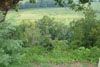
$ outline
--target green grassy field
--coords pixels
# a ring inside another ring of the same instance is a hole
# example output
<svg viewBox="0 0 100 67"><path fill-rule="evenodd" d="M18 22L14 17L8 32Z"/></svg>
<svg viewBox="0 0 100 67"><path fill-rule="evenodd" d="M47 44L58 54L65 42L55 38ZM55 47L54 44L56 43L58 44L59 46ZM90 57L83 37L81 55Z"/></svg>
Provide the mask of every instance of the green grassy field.
<svg viewBox="0 0 100 67"><path fill-rule="evenodd" d="M46 15L52 17L53 19L54 17L56 21L58 21L68 23L73 20L74 20L78 19L82 17L82 13L73 11L71 9L67 8L41 8L35 9L37 8L33 9L27 9L19 10L18 12L12 11L9 12L7 16L7 18L8 20L10 16L10 19L12 16L12 19L19 20L30 20L35 21L42 18L42 17Z"/></svg>
<svg viewBox="0 0 100 67"><path fill-rule="evenodd" d="M24 20L28 20L35 21L42 18L42 17L46 15L52 17L53 19L54 17L56 21L63 22L67 24L71 21L76 20L77 20L83 17L83 16L82 12L75 12L75 11L68 8L35 8L31 9L24 9L20 10L17 12L13 11L9 11L8 15L7 16L7 20L10 19L18 20L16 22L19 20L19 21ZM94 11L95 9L97 13L97 17L99 20L100 16L100 7L99 9L100 3L96 2L98 3L93 3L92 8L93 6Z"/></svg>

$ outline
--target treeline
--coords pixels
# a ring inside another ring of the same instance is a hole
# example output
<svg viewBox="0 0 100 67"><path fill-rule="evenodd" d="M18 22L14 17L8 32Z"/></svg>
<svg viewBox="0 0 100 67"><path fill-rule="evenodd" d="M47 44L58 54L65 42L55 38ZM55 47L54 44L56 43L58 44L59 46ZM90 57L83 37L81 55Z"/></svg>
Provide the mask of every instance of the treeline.
<svg viewBox="0 0 100 67"><path fill-rule="evenodd" d="M19 9L34 8L44 8L55 7L59 7L61 6L55 5L55 1L53 0L37 0L37 3L33 4L26 0L27 1L21 2L19 4ZM93 0L93 2L100 2L99 0ZM66 3L65 7L69 7L68 3L67 5ZM67 3L67 0L66 1Z"/></svg>
<svg viewBox="0 0 100 67"><path fill-rule="evenodd" d="M34 8L41 8L54 7L60 7L56 5L55 6L55 1L53 0L38 0L37 3L33 4L27 1L23 2L25 3L21 2L19 4L19 9ZM64 5L67 6L69 5Z"/></svg>

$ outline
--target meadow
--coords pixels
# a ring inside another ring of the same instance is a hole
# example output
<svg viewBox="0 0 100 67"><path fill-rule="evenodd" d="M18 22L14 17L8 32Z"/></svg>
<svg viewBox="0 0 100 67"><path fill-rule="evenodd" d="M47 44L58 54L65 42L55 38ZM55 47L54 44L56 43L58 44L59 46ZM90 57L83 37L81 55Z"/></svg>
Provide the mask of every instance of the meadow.
<svg viewBox="0 0 100 67"><path fill-rule="evenodd" d="M10 18L18 21L19 19L19 21L23 20L27 20L36 21L40 19L44 16L49 16L53 18L55 18L56 21L63 22L66 24L70 24L68 23L74 20L77 20L83 17L83 15L82 11L75 11L69 8L33 8L31 9L22 9L17 12L13 11L14 10L9 11L8 16L7 14L7 19L11 19ZM92 8L96 11L97 17L98 20L100 17L100 7L99 9L100 3L97 2L92 4Z"/></svg>
<svg viewBox="0 0 100 67"><path fill-rule="evenodd" d="M67 23L66 24L73 20L80 19L82 17L82 13L81 12L77 12L70 10L72 9L66 8L37 8L33 9L24 9L17 11L19 12L11 11L9 12L7 16L7 18L11 17L16 20L28 20L35 21L40 19L44 16L49 16L53 18L55 18L55 20L61 22L59 21L63 22Z"/></svg>

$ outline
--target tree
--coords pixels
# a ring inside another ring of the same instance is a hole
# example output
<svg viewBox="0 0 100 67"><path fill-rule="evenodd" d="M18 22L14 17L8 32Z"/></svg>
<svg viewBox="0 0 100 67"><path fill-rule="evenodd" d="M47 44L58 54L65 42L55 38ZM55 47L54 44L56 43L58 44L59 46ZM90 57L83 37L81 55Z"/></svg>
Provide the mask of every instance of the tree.
<svg viewBox="0 0 100 67"><path fill-rule="evenodd" d="M4 18L0 20L0 22L3 22L5 19L6 15L9 10L10 9L14 7L14 5L15 7L17 3L18 5L19 0L0 0L0 11L2 11L4 16Z"/></svg>
<svg viewBox="0 0 100 67"><path fill-rule="evenodd" d="M14 9L17 11L18 11L17 8L18 5L17 4L21 1L23 0L0 0L0 11L2 11L4 16L2 17L4 18L0 20L0 22L3 22L5 20L7 12L11 9L13 8ZM67 5L68 4L70 4L72 8L76 8L78 5L78 9L80 9L80 11L83 7L82 3L83 4L89 3L90 5L91 0L79 0L77 5L74 1L75 0L59 0L54 0L56 5L60 5L60 7L61 5L63 8L66 3L66 1L67 1ZM29 0L30 3L36 3L38 1L36 0Z"/></svg>

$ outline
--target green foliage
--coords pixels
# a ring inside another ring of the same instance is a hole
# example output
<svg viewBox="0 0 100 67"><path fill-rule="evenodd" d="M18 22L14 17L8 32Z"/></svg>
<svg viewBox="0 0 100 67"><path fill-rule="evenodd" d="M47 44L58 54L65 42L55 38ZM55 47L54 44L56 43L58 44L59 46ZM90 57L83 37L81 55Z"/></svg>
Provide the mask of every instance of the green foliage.
<svg viewBox="0 0 100 67"><path fill-rule="evenodd" d="M43 42L42 43L44 46L45 47L50 50L54 47L53 42L53 40L65 40L66 39L67 31L67 25L62 24L64 23L57 22L53 19L47 16L44 16L42 19L36 22L36 26L40 29L40 32L43 37ZM65 29L66 27L66 31Z"/></svg>
<svg viewBox="0 0 100 67"><path fill-rule="evenodd" d="M16 28L11 25L12 24L6 23L0 23L0 67L7 67L15 62L17 62L15 63L19 62L22 56L20 50L21 52L22 47L20 45L22 42L19 40L18 40L13 39L12 35L13 36L16 29Z"/></svg>
<svg viewBox="0 0 100 67"><path fill-rule="evenodd" d="M88 61L94 63L95 63L99 61L100 53L99 55L100 49L96 47L94 47L89 49L84 47L80 47L79 49L73 50L73 51L69 53L69 56L75 60L73 61L79 61L84 62Z"/></svg>
<svg viewBox="0 0 100 67"><path fill-rule="evenodd" d="M65 40L66 38L67 30L64 29L67 28L67 25L63 25L65 24L59 22L55 22L54 19L51 18L47 16L44 16L43 18L35 23L34 23L30 21L24 21L19 25L15 28L17 28L14 38L17 39L19 39L23 41L24 44L22 45L25 46L40 45L44 46L44 47L48 49L46 50L50 50L53 49L53 45L52 40L56 40L54 39L59 40Z"/></svg>
<svg viewBox="0 0 100 67"><path fill-rule="evenodd" d="M70 58L71 57L76 61L82 61L80 62L86 61L90 61L88 59L90 56L90 49L83 47L78 48L80 49L73 50L73 51L69 53Z"/></svg>
<svg viewBox="0 0 100 67"><path fill-rule="evenodd" d="M70 63L78 61L82 62L86 62L97 63L99 61L100 53L99 55L100 49L96 47L95 47L88 49L90 48L81 47L77 49L72 49L72 50L65 47L62 47L62 45L58 45L53 49L54 50L48 51L44 48L40 46L35 46L30 48L25 54L26 54L24 60L28 62L44 63L63 63L72 62Z"/></svg>
<svg viewBox="0 0 100 67"><path fill-rule="evenodd" d="M38 1L36 0L30 0L30 3L36 3Z"/></svg>
<svg viewBox="0 0 100 67"><path fill-rule="evenodd" d="M23 41L24 44L22 46L26 47L26 46L39 45L42 40L41 41L42 37L40 33L40 30L39 29L35 27L35 24L29 21L23 21L20 25L16 26L17 29L15 35L15 39L19 39ZM23 34L22 35L22 33L23 33Z"/></svg>
<svg viewBox="0 0 100 67"><path fill-rule="evenodd" d="M25 58L23 58L26 62L35 62L35 63L65 63L69 61L69 58L63 58L67 56L67 52L62 48L62 49L58 48L58 47L60 47L60 46L57 46L52 50L51 51L47 51L47 49L41 46L34 46L30 48L25 54ZM57 48L56 48L57 47ZM63 49L63 50L62 50Z"/></svg>
<svg viewBox="0 0 100 67"><path fill-rule="evenodd" d="M45 16L40 20L39 20L34 23L30 21L24 21L19 25L15 27L18 29L12 28L11 27L8 31L8 27L6 26L0 25L5 29L7 27L7 30L4 32L8 32L6 34L2 33L2 38L7 39L7 38L11 39L15 41L16 40L23 40L21 41L25 44L21 45L23 46L27 49L26 50L24 54L25 55L22 60L26 62L46 63L59 63L74 62L78 61L85 62L87 61L95 63L97 62L100 55L99 53L100 53L99 45L100 41L99 36L100 38L100 31L99 33L100 27L100 21L96 19L96 17L95 12L91 9L87 9L84 13L85 17L77 21L74 21L70 23L70 26L68 26L60 22L57 22L53 19L47 16ZM8 53L9 53L13 54L10 52L14 50L10 49L11 48L16 48L12 46L10 48L9 46L9 51L7 48ZM13 51L17 54L19 52ZM7 40L5 40L1 42L5 42ZM8 33L9 31L10 30L11 30L10 33ZM15 30L14 31L14 32L11 31ZM13 43L12 40L11 43ZM8 56L7 59L9 59ZM8 61L6 62L11 62L9 61ZM19 44L18 41L17 43ZM8 42L7 43L8 45Z"/></svg>
<svg viewBox="0 0 100 67"><path fill-rule="evenodd" d="M95 47L91 48L90 52L91 50L90 55L88 58L91 62L98 62L100 60L98 59L100 56L100 48Z"/></svg>
<svg viewBox="0 0 100 67"><path fill-rule="evenodd" d="M93 0L77 0L79 1L71 0L66 0L68 1L64 0L55 0L56 3L54 4L59 5L62 7L63 7L67 4L69 4L71 6L69 7L75 10L82 10L86 8L88 8L83 4L88 4L89 7L91 5L91 1ZM76 2L77 2L77 3L76 4Z"/></svg>
<svg viewBox="0 0 100 67"><path fill-rule="evenodd" d="M36 21L37 27L42 31L40 31L43 35L48 34L49 34L52 40L59 39L57 40L62 40L66 39L67 31L67 25L65 25L65 24L60 22L56 22L54 19L47 16L44 16L42 19L37 22Z"/></svg>
<svg viewBox="0 0 100 67"><path fill-rule="evenodd" d="M64 57L67 53L68 48L69 48L67 44L67 41L65 40L53 40L53 43L54 49L51 50L49 54L50 54L50 56L54 58L55 57L56 58L60 58Z"/></svg>
<svg viewBox="0 0 100 67"><path fill-rule="evenodd" d="M76 48L81 46L88 47L92 47L90 46L94 47L92 46L97 46L97 41L100 39L98 37L100 36L99 33L100 35L99 27L100 21L96 19L96 17L95 12L91 9L87 9L84 13L85 16L86 17L80 20L71 22L70 25L70 30L69 28L70 32L69 30L70 34L69 32L70 36L69 40L71 41L70 44L73 48Z"/></svg>
<svg viewBox="0 0 100 67"><path fill-rule="evenodd" d="M47 51L44 47L40 46L35 46L33 47L32 47L28 49L27 50L25 54L25 57L22 59L25 60L27 62L34 62L35 60L36 63L40 63L42 61L43 62L43 60L48 61L49 60L47 60L43 57ZM44 59L42 60L42 56Z"/></svg>

